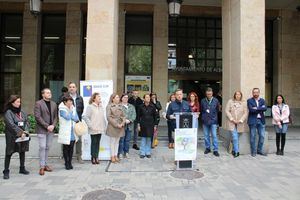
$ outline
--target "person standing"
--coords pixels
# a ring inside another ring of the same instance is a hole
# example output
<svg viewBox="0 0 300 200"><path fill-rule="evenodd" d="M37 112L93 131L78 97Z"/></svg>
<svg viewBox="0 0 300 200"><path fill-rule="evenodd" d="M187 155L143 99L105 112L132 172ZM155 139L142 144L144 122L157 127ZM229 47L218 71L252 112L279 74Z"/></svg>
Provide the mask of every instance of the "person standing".
<svg viewBox="0 0 300 200"><path fill-rule="evenodd" d="M242 92L238 91L237 90L234 94L233 99L229 100L226 106L225 112L226 112L227 129L231 132L232 136L233 148L233 153L232 153L234 157L238 157L239 155L239 133L244 133L246 130L246 121L248 114L248 110L246 102L242 100Z"/></svg>
<svg viewBox="0 0 300 200"><path fill-rule="evenodd" d="M30 173L25 168L25 152L29 150L29 141L15 142L16 138L25 138L28 134L29 127L27 115L24 111L21 110L21 98L16 95L11 95L8 100L5 106L4 110L5 114L4 113L5 130L4 130L6 141L6 146L4 166L3 177L5 179L9 179L9 175L10 171L9 169L11 157L15 151L19 153L20 164L19 173L22 174L27 175Z"/></svg>
<svg viewBox="0 0 300 200"><path fill-rule="evenodd" d="M199 117L200 111L200 104L198 99L198 95L194 92L190 92L192 93L189 93L188 98L189 105L191 109L192 112L197 114L195 115L198 117ZM196 124L197 122L196 126L198 129L198 120L196 120Z"/></svg>
<svg viewBox="0 0 300 200"><path fill-rule="evenodd" d="M160 121L160 111L162 108L161 103L157 100L157 96L156 93L151 93L150 95L151 101L150 99L152 106L153 104L156 109L157 115L157 122L156 125L157 123L157 127ZM151 140L151 144L152 148L155 148L158 144L158 127L155 131Z"/></svg>
<svg viewBox="0 0 300 200"><path fill-rule="evenodd" d="M125 115L123 111L122 106L120 103L120 96L115 93L114 93L110 96L110 100L108 106L107 104L106 113L106 114L108 122L106 133L110 138L110 140L111 162L114 163L119 162L119 160L117 156L119 147L119 142L120 138L124 136L125 134L124 128L126 121Z"/></svg>
<svg viewBox="0 0 300 200"><path fill-rule="evenodd" d="M73 153L74 145L78 140L77 136L74 132L74 127L75 125L79 120L77 113L73 105L73 100L71 96L67 95L62 98L62 101L59 106L59 122L60 126L59 128L58 143L63 144L63 155L65 162L65 169L68 170L73 169L72 162Z"/></svg>
<svg viewBox="0 0 300 200"><path fill-rule="evenodd" d="M132 96L129 98L128 103L132 104L135 108L136 109L136 113L138 113L138 109L143 103L143 102L139 96L138 96L139 94L137 90L133 90L135 91L132 91ZM134 123L134 131L133 129L134 135L133 140L133 144L132 148L138 150L140 150L137 144L138 137L137 126L137 120L135 120Z"/></svg>
<svg viewBox="0 0 300 200"><path fill-rule="evenodd" d="M217 100L218 99L220 105L218 113L218 124L220 128L222 125L222 98L223 100L222 95L222 89L221 88L216 96Z"/></svg>
<svg viewBox="0 0 300 200"><path fill-rule="evenodd" d="M276 149L277 147L276 155L284 155L284 150L286 138L286 132L287 134L289 120L290 112L289 106L285 103L285 100L283 96L281 95L277 95L275 99L274 105L272 107L272 117L273 115L272 123L274 126L274 127L276 134ZM281 141L281 146L280 144Z"/></svg>
<svg viewBox="0 0 300 200"><path fill-rule="evenodd" d="M125 158L129 158L129 145L131 138L131 134L134 128L134 122L136 119L136 111L134 106L128 103L128 94L123 94L121 97L122 108L125 115L125 136L120 138L118 154L120 159Z"/></svg>
<svg viewBox="0 0 300 200"><path fill-rule="evenodd" d="M84 108L84 103L83 99L78 93L78 89L76 83L72 82L71 81L68 85L68 92L70 96L71 96L73 100L73 104L76 109L76 111L80 122L82 120L82 116ZM81 136L78 137L78 141L76 144L76 153L77 159L80 164L82 164L84 163L82 159L82 143Z"/></svg>
<svg viewBox="0 0 300 200"><path fill-rule="evenodd" d="M137 121L138 119L138 130L140 133L141 139L140 154L140 158L145 158L143 157L151 158L151 139L153 136L154 132L157 128L157 115L158 115L157 111L155 107L151 102L151 98L149 94L145 94L144 97L144 104L142 104L138 110Z"/></svg>
<svg viewBox="0 0 300 200"><path fill-rule="evenodd" d="M253 97L247 100L247 105L249 110L248 125L250 129L250 138L251 154L254 158L257 154L265 156L267 155L263 152L264 137L265 135L265 118L264 113L267 109L264 98L260 98L260 89L258 88L253 88L252 93ZM257 150L256 147L256 134L257 132L259 136L258 145Z"/></svg>
<svg viewBox="0 0 300 200"><path fill-rule="evenodd" d="M168 133L168 140L169 142L168 147L169 149L173 149L174 147L174 139L172 135L173 131L174 131L172 125L171 120L167 119L166 115L169 105L176 100L175 94L171 94L169 98L169 102L167 102L166 107L166 112L164 116L167 121Z"/></svg>
<svg viewBox="0 0 300 200"><path fill-rule="evenodd" d="M212 88L207 88L206 91L206 97L201 100L202 119L204 136L205 138L205 149L206 147L204 154L207 154L211 152L211 139L210 134L212 135L213 145L213 154L217 157L219 157L218 146L217 130L218 126L218 117L219 105L220 107L219 101L215 98L213 96L213 92Z"/></svg>
<svg viewBox="0 0 300 200"><path fill-rule="evenodd" d="M90 134L91 140L91 160L92 164L99 164L99 158L98 160L99 153L99 149L100 145L101 135L105 133L106 125L103 106L102 105L100 93L93 93L89 101L89 105L86 108L85 114L82 117L84 121L85 121L88 127L88 133Z"/></svg>
<svg viewBox="0 0 300 200"><path fill-rule="evenodd" d="M49 150L52 144L54 133L54 129L57 123L57 106L55 102L51 100L52 96L51 90L48 88L44 88L41 93L42 95L42 99L36 102L35 105L34 110L34 114L36 121L36 131L38 136L39 144L39 149L40 169L39 173L42 177L46 171L51 173L52 169L48 164L48 156Z"/></svg>

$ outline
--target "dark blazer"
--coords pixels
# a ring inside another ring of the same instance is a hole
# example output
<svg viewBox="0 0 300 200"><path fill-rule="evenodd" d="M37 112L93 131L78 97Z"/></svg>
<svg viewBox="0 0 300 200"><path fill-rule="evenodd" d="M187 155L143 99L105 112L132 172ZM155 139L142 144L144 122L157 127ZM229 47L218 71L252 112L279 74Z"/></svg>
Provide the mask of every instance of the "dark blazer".
<svg viewBox="0 0 300 200"><path fill-rule="evenodd" d="M82 120L82 116L84 108L84 102L82 97L77 93L77 96L75 102L76 100L75 104L76 102L76 110L78 117L80 121Z"/></svg>
<svg viewBox="0 0 300 200"><path fill-rule="evenodd" d="M187 112L191 112L191 109L188 102L184 100L181 101L183 102L180 102L176 100L173 102L172 102L169 104L166 116L167 119L170 120L172 130L173 132L176 127L176 121L175 119L171 119L170 116L171 115L175 114L173 113Z"/></svg>
<svg viewBox="0 0 300 200"><path fill-rule="evenodd" d="M21 118L17 117L18 116L9 109L5 112L4 119L5 123L5 127L6 147L6 155L10 155L15 152L24 152L29 150L29 141L17 143L14 141L24 133L24 131L29 131L29 126L28 121L27 114L22 111L21 112ZM18 126L18 122L23 122L23 126Z"/></svg>
<svg viewBox="0 0 300 200"><path fill-rule="evenodd" d="M261 98L258 100L259 104L259 106L258 107L254 98L251 98L247 100L247 104L249 111L248 121L248 125L256 125L257 123L257 115L260 114L261 116L261 120L264 125L265 123L265 118L264 113L267 109L267 107L265 103L265 100ZM257 107L256 108L256 109L253 108Z"/></svg>
<svg viewBox="0 0 300 200"><path fill-rule="evenodd" d="M44 100L42 99L35 103L34 111L34 115L36 120L36 133L39 134L47 134L48 132L47 127L50 125L56 126L58 120L57 111L57 104L53 101L51 101L51 118L52 124L49 124L50 120L50 114L47 106Z"/></svg>
<svg viewBox="0 0 300 200"><path fill-rule="evenodd" d="M208 125L217 125L218 123L218 114L220 106L220 104L217 98L213 97L210 104L209 103L206 97L201 100L201 112L202 110L201 116L203 124ZM209 111L209 112L206 111L210 110Z"/></svg>
<svg viewBox="0 0 300 200"><path fill-rule="evenodd" d="M137 120L140 125L141 129L141 131L139 134L139 136L144 137L152 137L154 133L154 126L159 124L157 120L158 114L154 105L153 104L149 104L147 107L145 104L142 104L138 110Z"/></svg>

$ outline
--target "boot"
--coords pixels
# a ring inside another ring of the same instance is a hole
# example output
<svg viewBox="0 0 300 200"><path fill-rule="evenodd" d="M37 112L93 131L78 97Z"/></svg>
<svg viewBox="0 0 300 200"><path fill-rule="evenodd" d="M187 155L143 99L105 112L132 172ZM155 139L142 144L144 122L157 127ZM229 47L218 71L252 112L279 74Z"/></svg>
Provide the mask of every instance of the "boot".
<svg viewBox="0 0 300 200"><path fill-rule="evenodd" d="M280 133L276 133L276 146L277 150L276 155L280 155L280 146L279 148L280 144Z"/></svg>
<svg viewBox="0 0 300 200"><path fill-rule="evenodd" d="M9 179L9 172L11 171L7 170L4 170L3 173L3 179Z"/></svg>
<svg viewBox="0 0 300 200"><path fill-rule="evenodd" d="M284 155L284 150L286 138L286 134L284 133L282 133L281 138L281 148L280 155Z"/></svg>
<svg viewBox="0 0 300 200"><path fill-rule="evenodd" d="M22 167L20 167L19 172L21 174L28 175L30 172L26 170L24 166Z"/></svg>

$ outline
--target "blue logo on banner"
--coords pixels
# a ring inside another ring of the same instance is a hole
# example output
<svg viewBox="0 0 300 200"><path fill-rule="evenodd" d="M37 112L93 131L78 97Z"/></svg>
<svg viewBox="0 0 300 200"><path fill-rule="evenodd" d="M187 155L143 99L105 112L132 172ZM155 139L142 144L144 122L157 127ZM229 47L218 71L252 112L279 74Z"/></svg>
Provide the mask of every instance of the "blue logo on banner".
<svg viewBox="0 0 300 200"><path fill-rule="evenodd" d="M83 95L84 97L88 97L92 96L92 86L90 85L85 85L87 86L83 86Z"/></svg>

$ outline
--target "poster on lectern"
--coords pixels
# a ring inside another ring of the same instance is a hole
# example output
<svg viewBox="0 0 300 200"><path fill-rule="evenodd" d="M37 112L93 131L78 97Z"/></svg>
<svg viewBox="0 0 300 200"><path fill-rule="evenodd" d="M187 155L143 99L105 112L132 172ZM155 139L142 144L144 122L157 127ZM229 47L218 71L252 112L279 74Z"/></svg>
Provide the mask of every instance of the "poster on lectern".
<svg viewBox="0 0 300 200"><path fill-rule="evenodd" d="M175 161L179 161L196 160L197 152L197 128L178 128L176 129L175 130Z"/></svg>
<svg viewBox="0 0 300 200"><path fill-rule="evenodd" d="M111 80L99 80L99 81L88 80L86 81L80 81L80 93L83 98L84 102L85 109L88 105L89 100L93 93L97 92L100 93L101 97L102 105L104 109L105 117L106 115L106 107L109 102L110 95L113 93L113 81ZM100 142L99 155L99 159L102 160L109 160L110 158L110 140L108 136L104 134L102 134ZM86 134L82 136L82 159L85 160L89 160L91 159L90 148L91 142L90 135Z"/></svg>

